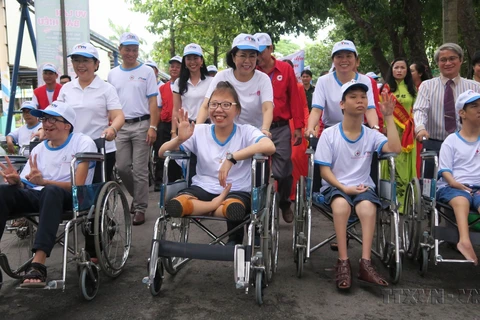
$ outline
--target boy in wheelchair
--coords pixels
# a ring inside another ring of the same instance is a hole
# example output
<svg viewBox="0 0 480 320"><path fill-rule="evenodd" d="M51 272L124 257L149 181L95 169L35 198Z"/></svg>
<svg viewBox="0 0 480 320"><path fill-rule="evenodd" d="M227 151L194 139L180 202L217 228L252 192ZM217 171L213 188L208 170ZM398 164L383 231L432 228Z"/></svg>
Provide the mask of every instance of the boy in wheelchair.
<svg viewBox="0 0 480 320"><path fill-rule="evenodd" d="M457 248L467 260L472 260L476 266L478 261L469 236L468 216L471 209L480 212L480 94L469 90L458 96L455 107L456 109L457 118L462 126L460 131L450 134L443 143L440 150L439 162L437 200L442 203L449 204L453 209L457 224L459 233L459 240Z"/></svg>
<svg viewBox="0 0 480 320"><path fill-rule="evenodd" d="M174 139L163 144L159 151L160 158L167 151L179 150L191 152L197 155L196 175L192 179L192 185L188 188L180 191L177 196L166 203L166 212L173 217L181 217L191 215L212 215L218 217L225 217L228 221L229 230L233 229L237 223L243 221L250 208L251 174L250 161L243 161L249 159L258 152L271 156L275 151L275 147L272 141L258 129L250 125L234 124L241 111L241 105L236 91L229 82L219 82L208 103L210 118L213 124L199 124L189 123L188 113L180 109L178 120L178 136ZM231 235L229 243L242 243L244 233Z"/></svg>
<svg viewBox="0 0 480 320"><path fill-rule="evenodd" d="M16 154L15 149L15 143L20 147L24 146L28 146L31 140L37 131L42 128L42 124L37 117L33 116L31 113L32 110L36 110L36 106L30 101L24 101L20 109L26 124L9 133L6 138L7 148L7 152L10 154ZM22 155L28 157L28 148Z"/></svg>
<svg viewBox="0 0 480 320"><path fill-rule="evenodd" d="M344 114L344 118L342 122L325 130L321 136L315 154L315 162L320 165L325 203L330 206L333 214L334 227L338 243L338 258L336 266L336 285L338 289L345 290L351 288L351 268L347 250L347 225L353 206L362 226L362 254L358 276L359 280L383 286L389 285L375 269L371 262L371 250L376 220L376 210L381 203L375 191L375 185L370 176L371 159L374 152L384 153L393 152L398 154L401 150L401 144L392 115L395 105L393 98L382 93L383 101L381 107L387 129L387 137L375 130L363 126L364 115L367 109L367 86L353 80L342 85L342 98L340 105Z"/></svg>
<svg viewBox="0 0 480 320"><path fill-rule="evenodd" d="M0 185L0 240L3 233L6 222L11 215L25 213L39 212L39 223L32 251L35 255L23 278L21 287L45 287L47 274L45 264L46 260L54 246L57 230L62 220L62 213L66 210L72 210L72 201L70 163L76 153L87 152L97 152L95 144L91 138L79 133L72 133L76 115L74 109L61 102L54 102L44 110L31 110L32 116L39 117L42 123L47 140L40 144L32 151L28 162L20 174L12 165L10 161L6 156L7 166L0 163L1 173L7 185ZM88 162L77 163L76 172L76 185L91 184L95 166L90 166Z"/></svg>

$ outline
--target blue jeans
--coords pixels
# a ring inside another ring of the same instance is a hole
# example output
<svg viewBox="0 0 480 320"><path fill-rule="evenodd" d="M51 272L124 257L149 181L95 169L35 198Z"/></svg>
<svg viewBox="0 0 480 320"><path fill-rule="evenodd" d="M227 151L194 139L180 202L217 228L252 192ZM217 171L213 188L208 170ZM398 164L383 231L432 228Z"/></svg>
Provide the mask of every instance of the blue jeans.
<svg viewBox="0 0 480 320"><path fill-rule="evenodd" d="M72 210L72 192L56 186L47 186L40 191L31 189L22 189L17 186L1 185L0 188L0 240L3 234L7 220L13 216L18 216L22 214L39 212L39 223L32 251L35 252L38 250L44 251L49 256L55 244L56 235L59 225L62 221L62 213L67 210Z"/></svg>

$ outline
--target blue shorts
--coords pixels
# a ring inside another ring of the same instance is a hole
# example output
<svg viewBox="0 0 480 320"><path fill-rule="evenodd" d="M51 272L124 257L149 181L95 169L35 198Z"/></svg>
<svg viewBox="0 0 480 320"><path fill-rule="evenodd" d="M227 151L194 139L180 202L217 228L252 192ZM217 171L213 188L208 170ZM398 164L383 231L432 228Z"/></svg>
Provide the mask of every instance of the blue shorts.
<svg viewBox="0 0 480 320"><path fill-rule="evenodd" d="M473 194L468 193L467 191L461 190L447 186L440 188L437 192L437 201L442 203L447 204L454 198L460 196L465 197L470 203L471 208L477 211L480 207L480 188L476 187L477 188L472 188Z"/></svg>
<svg viewBox="0 0 480 320"><path fill-rule="evenodd" d="M365 200L369 201L373 203L378 206L382 206L380 200L378 196L374 191L374 190L370 188L366 191L357 195L353 195L351 196L341 191L337 188L333 187L327 187L322 193L324 196L325 204L330 205L334 197L340 196L346 199L348 203L352 206L354 206L358 203Z"/></svg>

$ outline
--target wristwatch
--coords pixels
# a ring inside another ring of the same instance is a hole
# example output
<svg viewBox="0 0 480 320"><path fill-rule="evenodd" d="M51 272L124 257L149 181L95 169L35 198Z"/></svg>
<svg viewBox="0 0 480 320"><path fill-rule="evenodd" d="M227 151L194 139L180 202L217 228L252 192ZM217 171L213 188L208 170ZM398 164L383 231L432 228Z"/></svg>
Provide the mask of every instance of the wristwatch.
<svg viewBox="0 0 480 320"><path fill-rule="evenodd" d="M375 125L371 127L372 129L376 130L380 130L380 127L377 125Z"/></svg>
<svg viewBox="0 0 480 320"><path fill-rule="evenodd" d="M234 158L232 153L227 153L226 156L226 160L227 160L231 162L235 165L237 162Z"/></svg>
<svg viewBox="0 0 480 320"><path fill-rule="evenodd" d="M152 125L150 125L149 128L154 130L157 131L157 127L156 127Z"/></svg>

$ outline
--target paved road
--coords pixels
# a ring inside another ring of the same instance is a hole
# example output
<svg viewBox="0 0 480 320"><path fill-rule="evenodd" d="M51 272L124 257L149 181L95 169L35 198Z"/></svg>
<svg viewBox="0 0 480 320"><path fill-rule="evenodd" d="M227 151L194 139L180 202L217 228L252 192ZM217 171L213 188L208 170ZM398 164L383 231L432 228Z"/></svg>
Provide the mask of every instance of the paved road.
<svg viewBox="0 0 480 320"><path fill-rule="evenodd" d="M319 249L306 264L303 278L296 279L291 247L291 226L281 221L280 256L279 267L273 283L265 290L264 305L256 306L253 292L248 295L235 289L233 278L233 264L226 262L192 261L174 277L167 274L159 296L153 298L141 280L146 274L146 261L149 253L154 221L158 214L157 203L158 193L151 192L147 224L133 227L133 245L130 257L123 274L115 281L102 276L100 290L94 301L86 302L80 298L77 274L72 264L68 271L67 288L66 292L39 290L14 290L18 284L10 280L5 283L0 292L0 319L188 319L399 319L480 319L478 305L480 301L480 269L469 265L445 264L430 268L425 278L418 276L416 265L406 260L400 284L384 289L362 286L355 280L350 293L340 293L335 289L333 267L336 258L334 253L327 247ZM314 240L318 241L333 230L331 224L316 213L314 220ZM50 277L60 277L59 249L56 249L48 264ZM361 252L359 244L350 243L351 261L358 261ZM197 228L190 228L194 239L206 239ZM354 276L358 270L358 263L352 263ZM223 229L223 223L216 222L214 228ZM452 250L446 249L447 254L456 255ZM378 267L386 275L385 267Z"/></svg>

